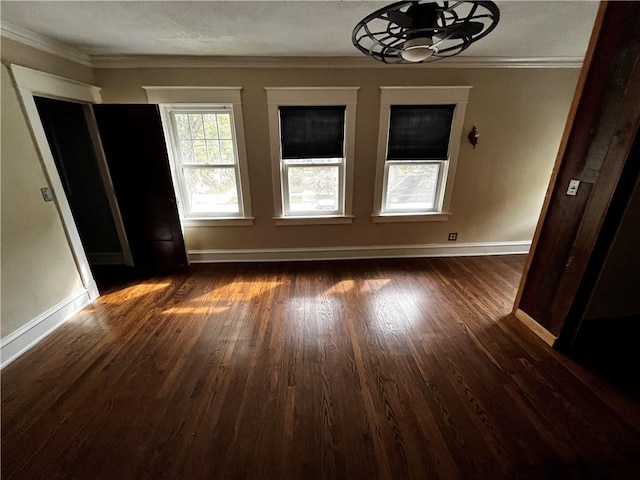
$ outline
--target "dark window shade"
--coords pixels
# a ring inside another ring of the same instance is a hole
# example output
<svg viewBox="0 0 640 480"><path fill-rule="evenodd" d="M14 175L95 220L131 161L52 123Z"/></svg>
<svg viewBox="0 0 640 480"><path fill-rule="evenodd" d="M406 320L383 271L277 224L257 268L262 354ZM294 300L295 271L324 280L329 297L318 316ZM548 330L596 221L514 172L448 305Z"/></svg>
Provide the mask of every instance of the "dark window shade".
<svg viewBox="0 0 640 480"><path fill-rule="evenodd" d="M282 159L308 158L343 158L345 110L346 106L288 107L279 107L281 136Z"/></svg>
<svg viewBox="0 0 640 480"><path fill-rule="evenodd" d="M447 159L451 128L455 105L406 106L390 106L390 117L389 138L387 160L404 160Z"/></svg>

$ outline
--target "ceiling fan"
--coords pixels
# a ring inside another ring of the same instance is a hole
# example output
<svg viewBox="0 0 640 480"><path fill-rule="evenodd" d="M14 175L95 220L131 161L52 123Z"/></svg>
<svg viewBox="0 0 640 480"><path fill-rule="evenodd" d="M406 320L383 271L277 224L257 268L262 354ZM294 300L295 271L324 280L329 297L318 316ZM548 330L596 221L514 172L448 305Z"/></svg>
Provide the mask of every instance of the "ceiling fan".
<svg viewBox="0 0 640 480"><path fill-rule="evenodd" d="M366 17L357 24L352 33L352 40L355 47L365 54L385 63L420 63L438 60L459 54L475 42L489 34L498 24L500 16L499 9L493 1L470 0L460 1L428 1L412 0L394 3L376 11Z"/></svg>

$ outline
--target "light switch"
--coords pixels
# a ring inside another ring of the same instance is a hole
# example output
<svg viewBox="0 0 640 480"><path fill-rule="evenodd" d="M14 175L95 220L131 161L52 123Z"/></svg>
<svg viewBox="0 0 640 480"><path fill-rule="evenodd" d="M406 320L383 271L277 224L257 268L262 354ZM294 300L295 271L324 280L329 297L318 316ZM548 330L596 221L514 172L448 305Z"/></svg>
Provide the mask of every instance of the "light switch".
<svg viewBox="0 0 640 480"><path fill-rule="evenodd" d="M45 202L49 202L53 201L53 197L49 187L45 187L40 189L42 194L42 196Z"/></svg>
<svg viewBox="0 0 640 480"><path fill-rule="evenodd" d="M573 180L570 180L568 188L566 194L570 196L574 196L577 194L578 188L580 184L580 181L576 179L571 179Z"/></svg>

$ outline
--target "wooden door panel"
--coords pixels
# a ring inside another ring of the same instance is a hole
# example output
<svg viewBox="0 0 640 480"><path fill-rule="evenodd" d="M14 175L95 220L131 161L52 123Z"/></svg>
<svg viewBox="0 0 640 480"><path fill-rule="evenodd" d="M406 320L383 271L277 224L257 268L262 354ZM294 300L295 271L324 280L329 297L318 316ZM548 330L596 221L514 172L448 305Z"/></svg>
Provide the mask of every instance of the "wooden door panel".
<svg viewBox="0 0 640 480"><path fill-rule="evenodd" d="M124 223L128 234L135 266L140 267L180 267L188 265L185 246L179 219L167 152L159 111L156 105L119 104L115 105L102 104L93 106L105 154L121 209Z"/></svg>

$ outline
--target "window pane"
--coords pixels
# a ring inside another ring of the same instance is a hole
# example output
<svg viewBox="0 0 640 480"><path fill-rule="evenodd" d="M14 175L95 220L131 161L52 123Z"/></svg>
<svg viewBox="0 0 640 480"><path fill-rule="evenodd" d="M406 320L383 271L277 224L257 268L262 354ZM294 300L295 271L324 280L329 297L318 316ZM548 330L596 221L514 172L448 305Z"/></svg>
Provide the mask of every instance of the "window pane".
<svg viewBox="0 0 640 480"><path fill-rule="evenodd" d="M187 114L175 114L175 120L177 128L179 139L186 139L190 138L189 122Z"/></svg>
<svg viewBox="0 0 640 480"><path fill-rule="evenodd" d="M385 211L426 211L435 209L435 204L438 178L440 163L432 163L420 165L389 164L385 207Z"/></svg>
<svg viewBox="0 0 640 480"><path fill-rule="evenodd" d="M194 163L193 150L192 140L186 140L180 139L179 142L181 162L184 163Z"/></svg>
<svg viewBox="0 0 640 480"><path fill-rule="evenodd" d="M282 159L303 158L323 158L342 157L344 148L344 127L346 106L314 106L312 107L279 107L282 155Z"/></svg>
<svg viewBox="0 0 640 480"><path fill-rule="evenodd" d="M196 139L204 139L204 131L202 119L202 114L190 114L189 117L190 124L191 138Z"/></svg>
<svg viewBox="0 0 640 480"><path fill-rule="evenodd" d="M449 140L455 105L405 106L391 106L390 117L389 138L387 160L412 160L440 159L446 160L448 156Z"/></svg>
<svg viewBox="0 0 640 480"><path fill-rule="evenodd" d="M179 149L181 164L210 164L217 165L226 164L230 165L236 163L236 158L231 121L231 115L227 113L207 113L199 114L174 113L177 134L176 140Z"/></svg>
<svg viewBox="0 0 640 480"><path fill-rule="evenodd" d="M183 170L187 192L190 214L222 214L239 213L235 168L184 168Z"/></svg>
<svg viewBox="0 0 640 480"><path fill-rule="evenodd" d="M220 148L219 141L215 140L208 140L207 143L208 159L209 163L218 164L222 163L221 158Z"/></svg>
<svg viewBox="0 0 640 480"><path fill-rule="evenodd" d="M221 159L221 163L227 164L231 164L235 163L235 158L234 153L233 142L230 140L221 140L220 143Z"/></svg>
<svg viewBox="0 0 640 480"><path fill-rule="evenodd" d="M219 136L220 139L232 139L231 119L229 114L216 114Z"/></svg>
<svg viewBox="0 0 640 480"><path fill-rule="evenodd" d="M204 114L204 126L205 132L207 139L218 139L219 137L218 133L218 129L216 121L216 115L212 114Z"/></svg>
<svg viewBox="0 0 640 480"><path fill-rule="evenodd" d="M292 213L313 212L315 214L322 214L323 211L331 212L335 212L339 210L339 173L340 167L336 166L326 167L292 167L288 167L289 211Z"/></svg>
<svg viewBox="0 0 640 480"><path fill-rule="evenodd" d="M203 140L196 140L193 142L194 152L194 163L207 163L207 153L206 142Z"/></svg>

